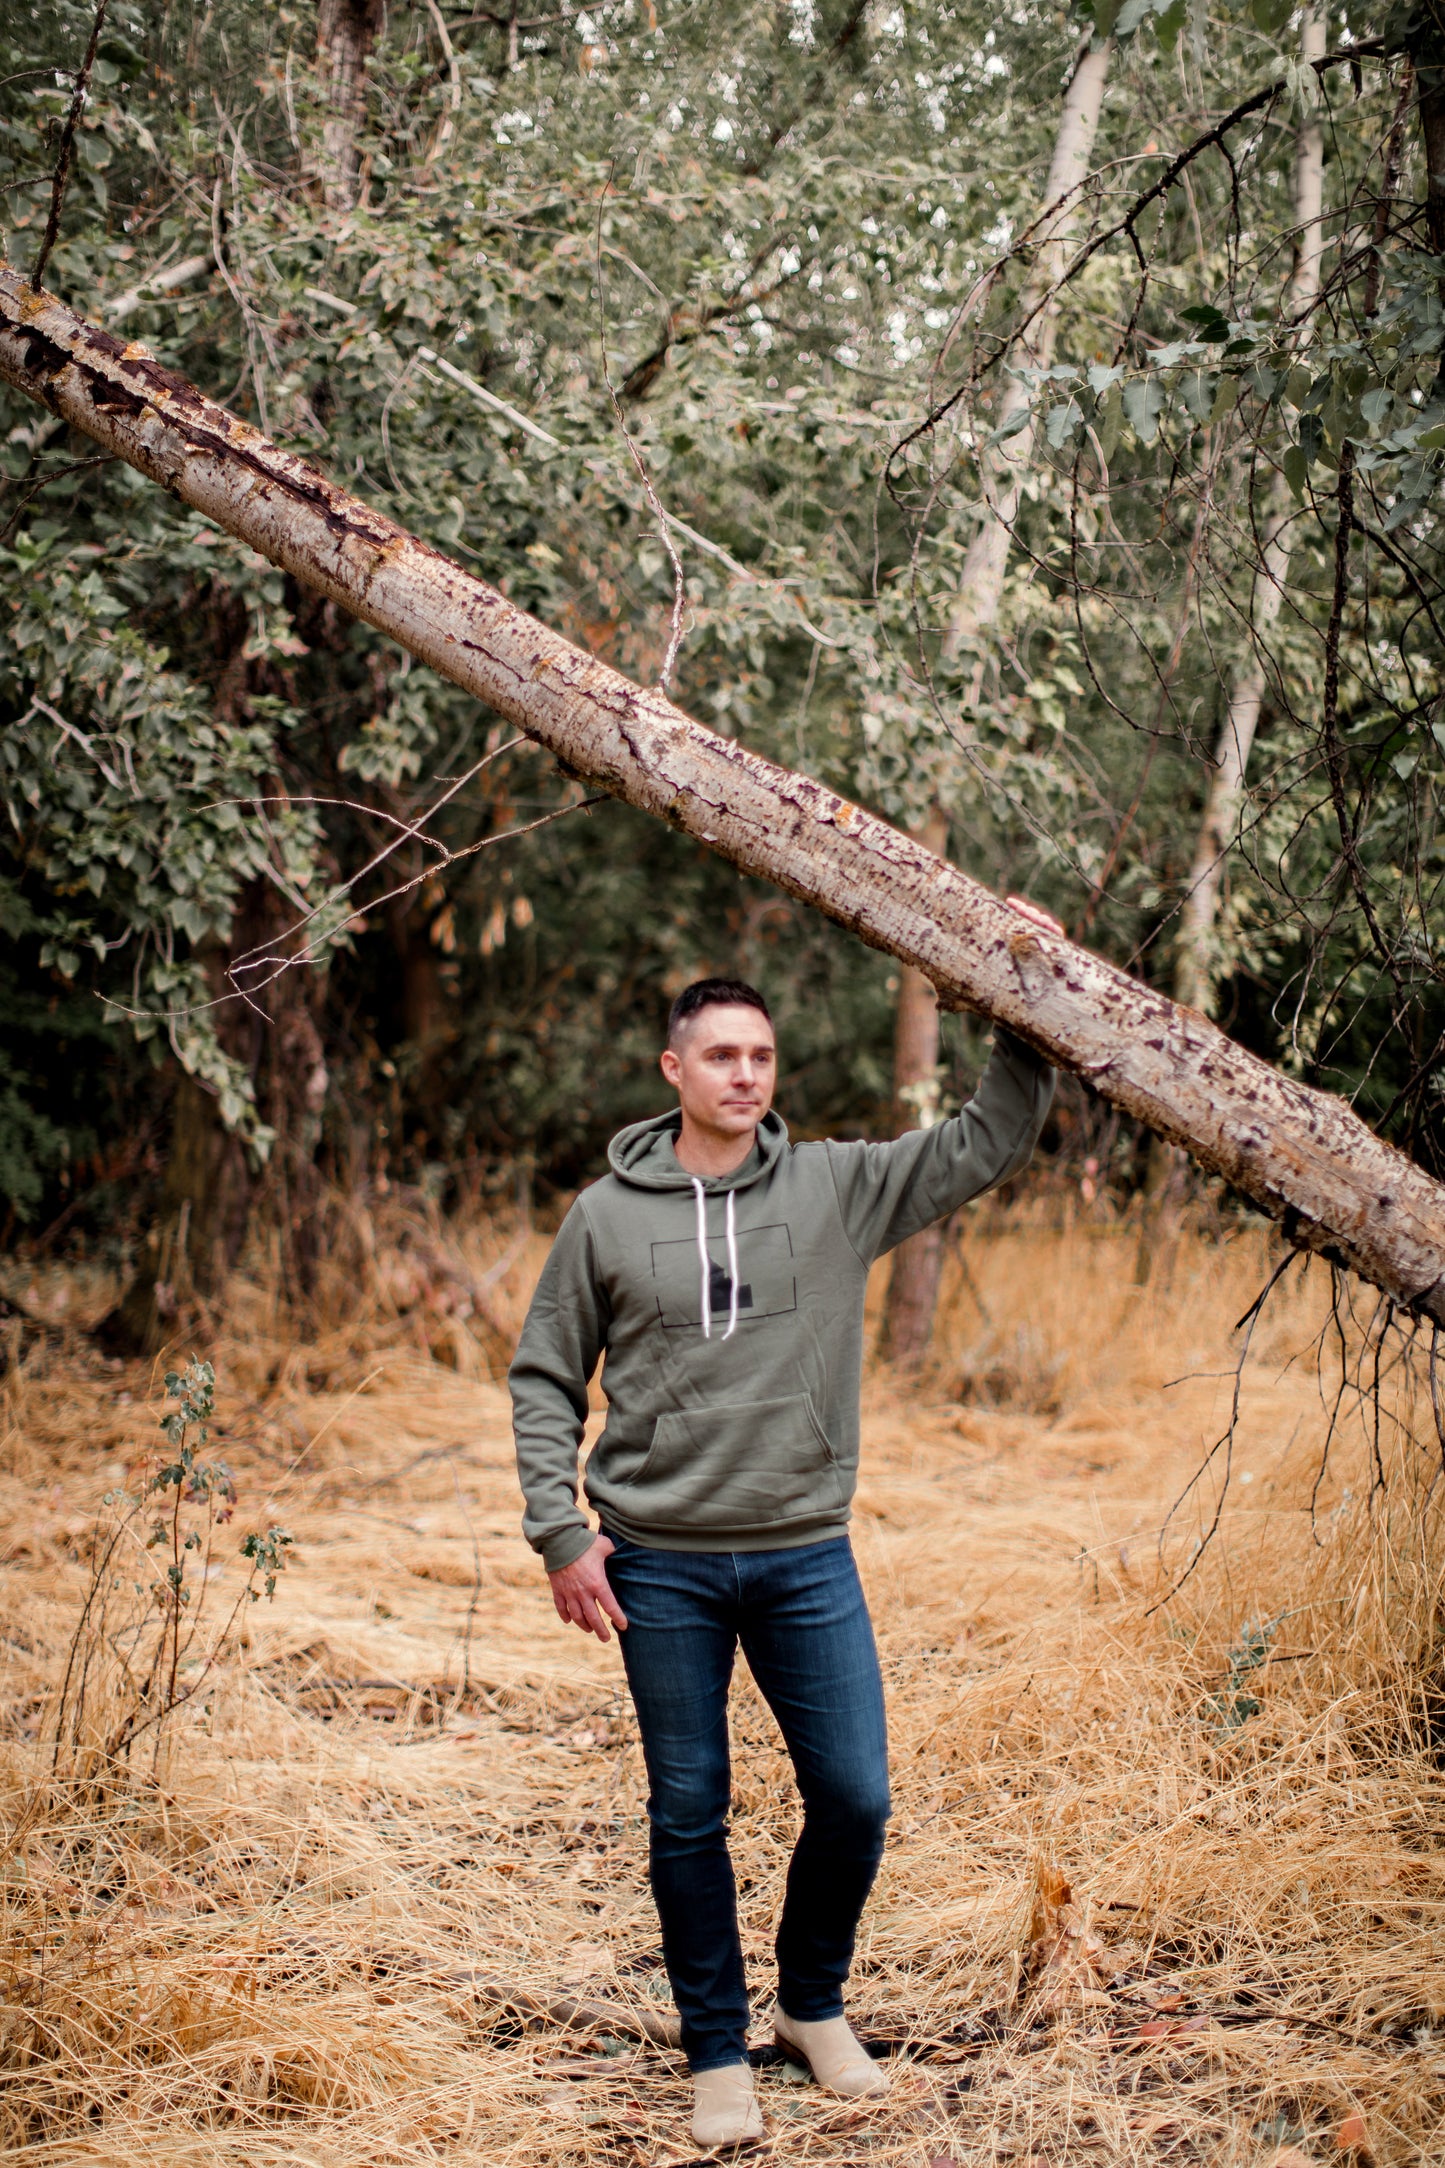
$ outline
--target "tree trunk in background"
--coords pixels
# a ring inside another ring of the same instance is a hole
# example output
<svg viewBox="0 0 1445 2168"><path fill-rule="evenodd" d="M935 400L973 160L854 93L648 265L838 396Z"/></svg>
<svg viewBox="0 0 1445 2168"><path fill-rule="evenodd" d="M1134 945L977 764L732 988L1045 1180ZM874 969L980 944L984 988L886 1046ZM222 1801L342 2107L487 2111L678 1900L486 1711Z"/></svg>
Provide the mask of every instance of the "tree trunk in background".
<svg viewBox="0 0 1445 2168"><path fill-rule="evenodd" d="M319 0L316 62L329 111L322 128L322 148L317 174L327 206L344 210L353 207L358 193L359 165L356 138L364 117L366 93L366 62L385 17L384 0Z"/></svg>
<svg viewBox="0 0 1445 2168"><path fill-rule="evenodd" d="M388 910L389 925L401 976L401 1031L414 1065L409 1077L409 1099L421 1116L429 1134L437 1133L436 1155L442 1151L439 1124L448 1093L442 1058L456 1038L456 1028L449 1012L442 970L443 956L435 938L435 921L430 918L426 889L396 899Z"/></svg>
<svg viewBox="0 0 1445 2168"><path fill-rule="evenodd" d="M260 997L265 1012L262 1108L274 1136L264 1189L256 1198L264 1223L275 1230L283 1291L292 1301L303 1299L313 1291L320 1258L323 1183L317 1157L323 1111L329 1082L324 1046L315 1016L324 994L324 972L288 970Z"/></svg>
<svg viewBox="0 0 1445 2168"><path fill-rule="evenodd" d="M1419 94L1419 111L1427 181L1426 214L1431 250L1445 256L1445 56L1443 31L1426 10L1421 31L1411 48Z"/></svg>
<svg viewBox="0 0 1445 2168"><path fill-rule="evenodd" d="M912 965L901 965L895 1016L894 1057L894 1129L898 1136L913 1128L929 1128L939 1117L940 1012L933 984ZM944 1229L937 1223L899 1245L893 1254L880 1345L884 1358L902 1367L917 1367L926 1359L932 1336L943 1257ZM947 820L936 808L916 835L925 848L942 855L947 843Z"/></svg>
<svg viewBox="0 0 1445 2168"><path fill-rule="evenodd" d="M721 737L528 616L498 592L203 396L195 387L0 266L0 376L287 571L373 625L551 750L572 773L670 823L928 975L945 1004L996 1018L1048 1059L1087 1079L1111 1104L1182 1145L1283 1225L1290 1242L1358 1271L1405 1310L1445 1324L1445 1187L1373 1133L1342 1101L1293 1080L1233 1043L1208 1020L1061 937L1033 926L971 878L831 790Z"/></svg>
<svg viewBox="0 0 1445 2168"><path fill-rule="evenodd" d="M982 522L968 548L946 639L949 656L975 648L965 712L977 708L986 664L980 642L997 620L1023 476L1031 462L1035 432L1030 421L1012 438L978 455L984 506ZM1022 315L1031 315L1063 269L1067 240L1077 221L1080 184L1088 174L1113 47L1108 38L1082 48L1067 87L1041 206L1035 267L1019 303ZM889 1360L914 1367L926 1358L932 1334L943 1255L943 1229L934 1226L899 1247L891 1270L881 1345ZM901 973L895 1022L895 1130L925 1125L935 1117L912 1096L936 1074L939 1040L938 1004L930 981L907 965ZM1010 349L1003 364L1004 386L995 426L1001 428L1029 404L1029 392L1010 371L1050 365L1057 329L1057 304L1048 300ZM941 853L946 842L946 819L936 812L918 834L925 847Z"/></svg>
<svg viewBox="0 0 1445 2168"><path fill-rule="evenodd" d="M1043 199L1034 271L1020 299L1020 314L1029 318L1065 268L1067 241L1076 223L1080 201L1079 185L1088 174L1113 48L1112 38L1084 46L1067 88ZM1035 432L1031 418L1014 435L979 452L980 482L988 509L967 550L946 644L952 656L968 649L992 628L997 618L1023 479L1032 461ZM1051 366L1057 331L1058 303L1048 300L1011 345L1001 364L1002 389L992 425L1000 431L1031 406L1031 390L1014 372ZM984 673L984 653L975 651L968 707L977 706Z"/></svg>
<svg viewBox="0 0 1445 2168"><path fill-rule="evenodd" d="M1291 551L1292 495L1282 474L1276 476L1264 507L1262 559L1251 597L1248 651L1232 682L1226 716L1217 742L1175 943L1173 983L1175 999L1206 1014L1212 1013L1219 968L1218 920L1224 873L1244 807L1247 770L1265 695L1267 642L1281 614ZM1306 117L1297 134L1293 182L1293 205L1296 233L1294 264L1281 306L1286 323L1306 318L1318 299L1323 249L1323 130L1317 118ZM1136 1285L1150 1280L1162 1228L1176 1229L1187 1193L1187 1169L1178 1150L1155 1138L1148 1153L1134 1272ZM1326 44L1324 16L1306 15L1299 34L1301 67L1323 56Z"/></svg>
<svg viewBox="0 0 1445 2168"><path fill-rule="evenodd" d="M1233 682L1226 716L1218 741L1176 942L1173 992L1178 1000L1210 1014L1219 964L1216 936L1222 880L1228 853L1234 843L1243 806L1246 776L1265 691L1267 641L1280 616L1290 556L1291 492L1282 475L1276 478L1266 509L1262 563L1252 599L1249 652ZM1312 116L1302 123L1297 139L1293 187L1296 238L1293 274L1282 303L1287 324L1306 320L1318 299L1323 248L1323 128ZM1325 17L1312 13L1301 24L1301 68L1325 55Z"/></svg>
<svg viewBox="0 0 1445 2168"><path fill-rule="evenodd" d="M96 1327L96 1338L115 1353L129 1356L155 1352L175 1330L181 1315L197 1296L204 1298L218 1290L237 1257L244 1239L250 1202L251 1178L242 1143L223 1128L214 1095L181 1070L172 1105L171 1132L158 1221L148 1235L132 1277L115 1306Z"/></svg>

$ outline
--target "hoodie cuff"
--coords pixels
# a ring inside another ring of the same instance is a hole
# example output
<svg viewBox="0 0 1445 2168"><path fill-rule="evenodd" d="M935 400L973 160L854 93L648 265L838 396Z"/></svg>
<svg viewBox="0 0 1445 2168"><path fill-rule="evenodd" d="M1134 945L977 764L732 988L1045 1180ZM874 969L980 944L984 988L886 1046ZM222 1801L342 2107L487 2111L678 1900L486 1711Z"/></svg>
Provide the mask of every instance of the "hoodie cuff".
<svg viewBox="0 0 1445 2168"><path fill-rule="evenodd" d="M581 1557L591 1546L595 1538L595 1531L586 1522L580 1521L547 1538L539 1547L545 1570L549 1573L561 1571Z"/></svg>

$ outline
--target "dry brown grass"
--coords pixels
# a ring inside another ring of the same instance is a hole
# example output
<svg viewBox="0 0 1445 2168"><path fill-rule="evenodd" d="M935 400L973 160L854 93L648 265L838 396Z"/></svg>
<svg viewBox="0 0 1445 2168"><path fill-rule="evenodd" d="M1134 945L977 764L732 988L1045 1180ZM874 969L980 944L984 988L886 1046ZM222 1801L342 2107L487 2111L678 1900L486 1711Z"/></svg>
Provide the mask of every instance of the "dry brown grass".
<svg viewBox="0 0 1445 2168"><path fill-rule="evenodd" d="M1441 1715L1435 1431L1397 1370L1387 1374L1380 1451L1390 1487L1370 1505L1370 1442L1351 1413L1310 1526L1307 1502L1324 1428L1319 1380L1304 1351L1327 1309L1323 1272L1278 1288L1250 1349L1233 1488L1218 1539L1179 1598L1154 1614L1160 1520L1229 1412L1233 1322L1269 1270L1263 1234L1182 1243L1148 1288L1133 1285L1133 1238L1104 1226L1034 1230L981 1214L949 1304L943 1361L927 1391L870 1381L856 1538L889 1679L897 1809L889 1852L859 1951L854 2014L900 2047L890 2102L867 2113L827 2102L783 2067L760 2076L777 2158L813 2168L993 2161L1263 2164L1287 2144L1324 2163L1360 2136L1380 2164L1445 2158L1445 1793L1429 1730ZM2 1807L11 1832L0 1899L0 2152L34 2162L655 2164L687 2158L682 2066L668 2050L523 2021L449 1972L639 2009L665 2007L644 1873L643 1781L617 1655L562 1629L518 1531L504 1392L491 1374L544 1247L479 1235L455 1254L485 1290L486 1320L434 1302L429 1323L378 1274L372 1325L292 1347L265 1293L243 1286L213 1345L226 1452L242 1485L235 1531L277 1515L297 1532L298 1560L176 1723L158 1778L109 1790L47 1779L46 1708L82 1600L94 1503L154 1437L147 1377L42 1347L11 1378L0 1463ZM737 1858L758 2004L795 1807L773 1726L744 1682L737 1691ZM1261 1619L1279 1620L1265 1665L1231 1683L1229 1654ZM1200 1521L1191 1505L1165 1557L1184 1564Z"/></svg>

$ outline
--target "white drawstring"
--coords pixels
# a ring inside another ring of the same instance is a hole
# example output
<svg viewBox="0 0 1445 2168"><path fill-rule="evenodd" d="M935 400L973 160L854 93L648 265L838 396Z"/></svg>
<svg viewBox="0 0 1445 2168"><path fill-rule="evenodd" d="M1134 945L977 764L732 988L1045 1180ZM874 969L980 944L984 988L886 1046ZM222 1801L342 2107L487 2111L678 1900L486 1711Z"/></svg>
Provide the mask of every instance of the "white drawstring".
<svg viewBox="0 0 1445 2168"><path fill-rule="evenodd" d="M711 1261L708 1249L706 1195L701 1178L690 1177L696 1200L696 1233L700 1273L700 1309L703 1338L711 1340ZM726 1193L725 1235L730 1283L729 1320L725 1340L735 1332L738 1320L739 1286L739 1269L735 1217L735 1191Z"/></svg>
<svg viewBox="0 0 1445 2168"><path fill-rule="evenodd" d="M729 1324L723 1339L730 1338L735 1330L738 1319L739 1285L739 1273L735 1221L735 1191L728 1191L726 1199L725 1230L730 1286Z"/></svg>
<svg viewBox="0 0 1445 2168"><path fill-rule="evenodd" d="M700 1303L702 1330L705 1340L711 1337L710 1260L707 1244L707 1226L705 1193L702 1179L691 1177L696 1203L696 1235L700 1266Z"/></svg>

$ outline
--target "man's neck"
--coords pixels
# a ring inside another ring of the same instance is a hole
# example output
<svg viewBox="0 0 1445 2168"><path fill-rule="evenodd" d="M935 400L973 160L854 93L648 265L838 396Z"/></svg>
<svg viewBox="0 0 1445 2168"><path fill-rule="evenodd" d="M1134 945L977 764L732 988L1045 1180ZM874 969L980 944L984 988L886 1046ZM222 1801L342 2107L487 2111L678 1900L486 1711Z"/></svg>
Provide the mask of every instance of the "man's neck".
<svg viewBox="0 0 1445 2168"><path fill-rule="evenodd" d="M701 1128L684 1115L680 1132L673 1140L674 1153L683 1170L691 1176L706 1178L720 1178L736 1172L747 1160L755 1148L757 1132L755 1128L743 1137L719 1135Z"/></svg>

